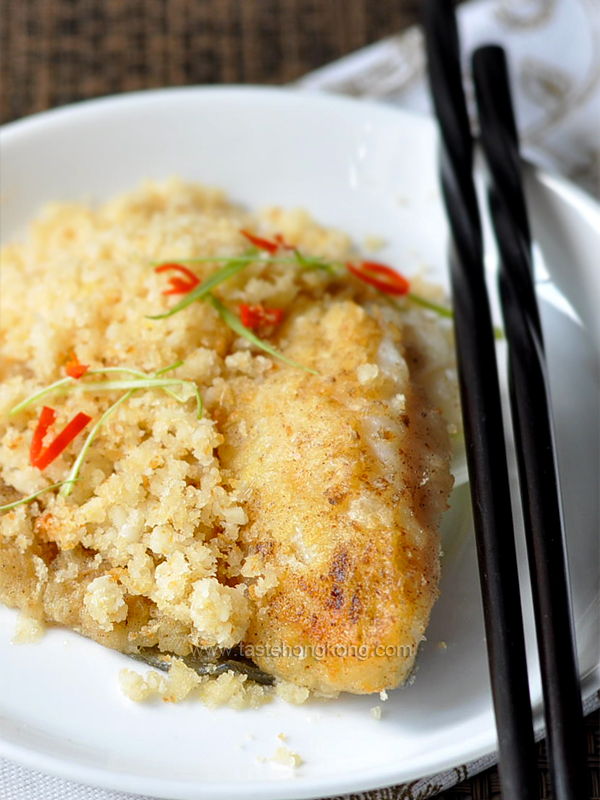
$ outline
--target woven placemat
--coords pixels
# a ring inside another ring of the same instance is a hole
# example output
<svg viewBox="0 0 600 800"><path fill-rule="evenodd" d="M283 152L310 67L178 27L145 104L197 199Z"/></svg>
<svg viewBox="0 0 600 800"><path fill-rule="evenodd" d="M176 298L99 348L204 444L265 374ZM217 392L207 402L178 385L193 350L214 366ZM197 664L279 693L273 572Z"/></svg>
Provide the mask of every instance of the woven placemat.
<svg viewBox="0 0 600 800"><path fill-rule="evenodd" d="M2 55L0 118L4 122L55 106L97 96L152 87L214 83L283 84L294 80L310 71L415 22L420 4L414 0L225 0L5 0L0 6L0 28Z"/></svg>
<svg viewBox="0 0 600 800"><path fill-rule="evenodd" d="M89 98L152 87L214 83L284 84L418 21L420 0L198 0L5 0L0 5L0 121L6 122L46 109ZM439 795L440 800L498 800L500 796L497 769L493 768ZM598 711L586 719L590 789L592 800L600 800L599 717ZM544 742L538 746L538 773L542 800L549 797L548 764ZM400 800L408 796L393 788L350 796L354 800Z"/></svg>

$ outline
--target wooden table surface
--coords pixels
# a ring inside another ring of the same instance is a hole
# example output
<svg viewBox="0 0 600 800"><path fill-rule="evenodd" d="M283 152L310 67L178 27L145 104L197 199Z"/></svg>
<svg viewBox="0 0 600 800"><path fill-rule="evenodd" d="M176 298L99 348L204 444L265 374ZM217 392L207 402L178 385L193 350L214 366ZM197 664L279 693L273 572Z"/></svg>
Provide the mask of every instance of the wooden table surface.
<svg viewBox="0 0 600 800"><path fill-rule="evenodd" d="M56 106L98 96L153 87L215 83L284 84L342 56L417 22L421 0L4 0L0 5L0 121L5 122ZM496 800L500 797L497 770L493 768L438 796L440 800ZM586 719L591 797L600 800L598 712ZM549 798L548 766L544 744L537 749L541 799ZM379 800L402 800L401 794L393 789L377 793Z"/></svg>

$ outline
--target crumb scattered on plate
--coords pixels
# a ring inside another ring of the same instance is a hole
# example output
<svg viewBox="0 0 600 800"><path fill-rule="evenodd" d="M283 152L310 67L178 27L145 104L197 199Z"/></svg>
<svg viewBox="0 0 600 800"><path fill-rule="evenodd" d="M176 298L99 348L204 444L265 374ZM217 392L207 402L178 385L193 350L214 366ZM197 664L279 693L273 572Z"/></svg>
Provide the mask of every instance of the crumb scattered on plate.
<svg viewBox="0 0 600 800"><path fill-rule="evenodd" d="M376 252L382 249L386 246L386 242L383 237L371 234L367 234L364 239L364 245L365 249L369 252Z"/></svg>
<svg viewBox="0 0 600 800"><path fill-rule="evenodd" d="M275 763L294 769L300 766L303 762L302 758L297 753L286 747L282 746L277 749L274 756L269 760Z"/></svg>
<svg viewBox="0 0 600 800"><path fill-rule="evenodd" d="M20 613L17 620L14 636L12 640L12 644L25 644L34 643L40 640L43 636L45 632L45 626L43 622L24 613Z"/></svg>

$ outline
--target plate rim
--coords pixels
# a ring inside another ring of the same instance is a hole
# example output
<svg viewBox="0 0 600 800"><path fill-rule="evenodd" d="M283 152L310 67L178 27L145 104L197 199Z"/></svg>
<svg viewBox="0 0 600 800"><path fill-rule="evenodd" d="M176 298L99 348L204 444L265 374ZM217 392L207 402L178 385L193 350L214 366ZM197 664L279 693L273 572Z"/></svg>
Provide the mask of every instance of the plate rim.
<svg viewBox="0 0 600 800"><path fill-rule="evenodd" d="M382 773L380 769L376 770L377 775L363 772L343 779L333 777L305 780L302 786L300 777L292 778L270 779L256 783L212 781L198 783L152 777L146 778L124 772L110 771L84 765L7 742L0 738L0 756L35 772L39 772L69 781L112 791L146 796L160 800L238 800L297 800L314 800L331 796L376 790L421 780L490 757L490 763L482 769L497 763L497 740L494 732L493 747L483 743L480 748L473 750L471 756L458 764L453 756L442 762L435 773L424 774L419 770L410 771L400 782L392 777L392 773ZM589 672L582 682L582 699L584 703L599 692L600 684L600 666ZM543 724L535 725L536 742L545 736Z"/></svg>

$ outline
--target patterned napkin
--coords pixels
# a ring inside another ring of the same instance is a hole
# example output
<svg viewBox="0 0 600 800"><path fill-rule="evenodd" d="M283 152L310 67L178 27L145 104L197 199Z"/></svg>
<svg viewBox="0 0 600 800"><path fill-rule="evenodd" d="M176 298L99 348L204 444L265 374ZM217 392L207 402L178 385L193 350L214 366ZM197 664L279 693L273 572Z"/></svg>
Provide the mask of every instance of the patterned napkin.
<svg viewBox="0 0 600 800"><path fill-rule="evenodd" d="M600 198L600 3L596 0L476 0L460 7L459 21L465 53L484 42L502 43L508 49L518 119L525 156L534 162L565 175L596 196ZM300 88L330 91L385 101L423 113L430 111L425 78L425 62L422 34L413 27L402 34L386 39L308 75L296 84ZM0 797L4 800L132 800L133 795L88 787L28 770L0 758ZM424 800L493 765L497 756L493 754L468 764L401 786L354 795L357 800ZM599 706L598 696L594 695L585 702L584 711L587 715Z"/></svg>
<svg viewBox="0 0 600 800"><path fill-rule="evenodd" d="M459 8L459 24L464 53L471 53L475 47L488 43L501 43L508 52L517 115L525 156L535 163L566 176L594 195L600 198L600 3L596 0L476 0ZM380 100L422 113L430 113L431 108L426 84L423 36L418 28L410 28L402 34L383 40L308 75L296 84L304 88L323 90ZM468 60L464 60L468 94L472 97Z"/></svg>

